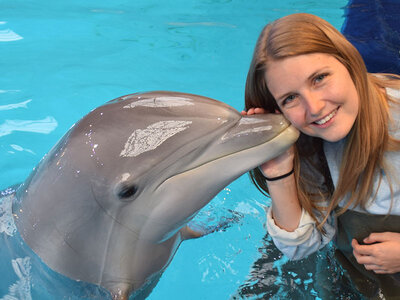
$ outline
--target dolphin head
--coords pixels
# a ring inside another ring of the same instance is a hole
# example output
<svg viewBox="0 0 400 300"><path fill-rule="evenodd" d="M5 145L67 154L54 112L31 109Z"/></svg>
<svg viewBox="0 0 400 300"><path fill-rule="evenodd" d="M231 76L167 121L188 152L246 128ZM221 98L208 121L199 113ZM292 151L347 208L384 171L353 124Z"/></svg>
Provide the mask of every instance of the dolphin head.
<svg viewBox="0 0 400 300"><path fill-rule="evenodd" d="M154 274L163 270L173 255L180 241L179 230L224 187L241 175L283 152L297 140L298 132L280 115L263 115L243 116L230 106L215 100L196 95L168 92L151 92L125 96L112 101L92 111L75 125L48 154L18 191L14 209L16 223L23 238L47 265L55 270L69 277L94 283L106 288L115 294L120 290L136 290L145 285Z"/></svg>

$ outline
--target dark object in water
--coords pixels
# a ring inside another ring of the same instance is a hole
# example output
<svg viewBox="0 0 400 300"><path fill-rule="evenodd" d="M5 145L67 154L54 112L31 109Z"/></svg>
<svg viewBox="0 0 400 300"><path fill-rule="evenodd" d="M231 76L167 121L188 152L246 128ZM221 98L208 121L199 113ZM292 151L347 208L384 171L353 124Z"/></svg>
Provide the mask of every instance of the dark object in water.
<svg viewBox="0 0 400 300"><path fill-rule="evenodd" d="M342 32L353 45L358 49L365 61L369 72L379 72L400 74L400 0L349 0L348 4L345 8L345 15L346 19L342 27Z"/></svg>

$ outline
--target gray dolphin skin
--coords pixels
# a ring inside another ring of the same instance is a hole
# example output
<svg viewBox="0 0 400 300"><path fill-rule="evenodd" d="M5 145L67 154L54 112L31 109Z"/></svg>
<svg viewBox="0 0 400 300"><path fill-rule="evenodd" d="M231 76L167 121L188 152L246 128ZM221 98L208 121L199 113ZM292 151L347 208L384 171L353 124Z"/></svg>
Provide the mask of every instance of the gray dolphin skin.
<svg viewBox="0 0 400 300"><path fill-rule="evenodd" d="M16 225L23 239L36 254L52 269L72 279L93 283L107 289L113 299L143 298L149 293L172 258L182 240L197 235L185 226L203 206L211 201L214 196L236 178L286 150L297 140L299 133L279 114L243 116L231 107L221 102L201 96L171 92L150 92L128 95L111 101L95 109L75 124L42 160L29 177L17 190L12 209Z"/></svg>

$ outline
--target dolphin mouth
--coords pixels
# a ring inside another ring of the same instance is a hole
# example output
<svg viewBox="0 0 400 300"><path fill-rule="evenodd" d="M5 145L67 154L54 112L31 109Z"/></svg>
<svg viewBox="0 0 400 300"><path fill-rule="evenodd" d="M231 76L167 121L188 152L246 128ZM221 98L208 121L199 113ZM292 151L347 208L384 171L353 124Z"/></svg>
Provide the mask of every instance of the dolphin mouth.
<svg viewBox="0 0 400 300"><path fill-rule="evenodd" d="M297 140L299 133L291 124L273 138L251 147L243 148L225 155L217 156L207 160L199 160L189 167L169 176L157 185L154 190L158 195L175 194L179 190L179 197L168 197L168 200L162 203L160 207L147 218L147 228L151 228L148 233L141 232L141 238L151 240L156 243L160 243L167 240L181 229L182 225L191 220L197 212L214 198L218 193L221 190L231 182L240 176L285 151ZM178 216L167 207L178 207L185 212ZM208 197L204 197L204 190L207 190ZM189 205L184 204L191 199L192 199ZM272 149L269 154L267 150Z"/></svg>

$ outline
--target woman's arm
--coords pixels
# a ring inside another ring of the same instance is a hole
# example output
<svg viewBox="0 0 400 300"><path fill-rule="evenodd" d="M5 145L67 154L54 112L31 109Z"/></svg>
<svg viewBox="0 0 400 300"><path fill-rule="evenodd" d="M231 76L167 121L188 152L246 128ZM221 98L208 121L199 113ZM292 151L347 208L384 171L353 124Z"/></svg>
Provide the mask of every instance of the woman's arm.
<svg viewBox="0 0 400 300"><path fill-rule="evenodd" d="M335 233L334 219L332 218L324 224L325 236L316 228L315 222L312 218L301 206L298 199L295 178L293 174L289 176L275 181L267 181L268 188L272 203L271 207L267 213L267 229L275 244L285 255L294 260L303 258L323 247L331 240ZM280 176L289 172L293 169L294 149L293 147L276 158L263 164L260 169L266 177L271 178ZM251 109L247 112L242 112L243 115L249 115L257 113L266 113L264 109L260 108Z"/></svg>
<svg viewBox="0 0 400 300"><path fill-rule="evenodd" d="M275 181L267 181L268 188L272 203L272 214L277 226L287 231L294 231L298 226L302 210L297 195L297 190L294 176L293 174L289 176ZM293 170L294 150L293 145L291 148L282 154L260 166L260 169L265 177L270 178L278 177ZM262 108L250 108L247 112L243 110L242 115L248 115L269 113Z"/></svg>
<svg viewBox="0 0 400 300"><path fill-rule="evenodd" d="M336 232L335 221L334 217L330 217L323 227L325 234L322 234L316 227L315 221L313 219L305 210L302 210L302 214L299 222L299 226L292 232L286 231L276 225L271 213L272 209L267 212L267 224L268 233L272 238L276 247L290 259L295 260L301 259L317 251L322 248L331 241Z"/></svg>
<svg viewBox="0 0 400 300"><path fill-rule="evenodd" d="M287 231L293 231L298 227L302 211L298 198L294 173L289 176L275 181L267 181L268 188L272 203L272 216L277 226ZM294 150L292 146L290 149L278 157L260 166L260 168L265 176L269 178L277 177L283 174L290 172L293 168Z"/></svg>

